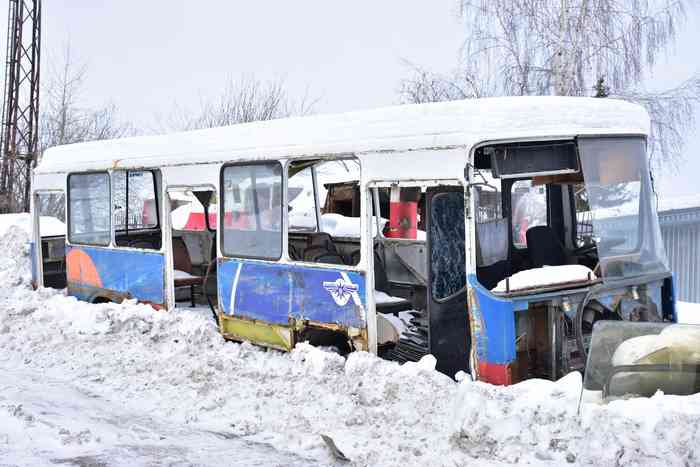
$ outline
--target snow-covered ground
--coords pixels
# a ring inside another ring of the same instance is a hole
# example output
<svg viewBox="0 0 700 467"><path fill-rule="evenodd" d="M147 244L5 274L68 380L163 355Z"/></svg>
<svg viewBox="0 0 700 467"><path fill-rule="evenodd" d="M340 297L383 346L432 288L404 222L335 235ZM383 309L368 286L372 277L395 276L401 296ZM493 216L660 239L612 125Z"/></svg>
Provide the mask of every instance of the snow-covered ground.
<svg viewBox="0 0 700 467"><path fill-rule="evenodd" d="M0 318L0 465L340 465L319 435L329 435L354 465L406 466L419 465L500 465L514 463L687 466L700 464L700 395L684 397L657 395L650 399L620 400L603 406L584 402L579 413L580 375L572 374L556 383L532 380L505 388L464 380L458 383L435 371L431 359L401 366L359 351L346 357L302 344L289 354L223 341L207 314L184 309L166 314L136 303L90 305L50 290L30 290L27 233L12 226L0 238Z"/></svg>
<svg viewBox="0 0 700 467"><path fill-rule="evenodd" d="M700 325L700 304L695 303L683 302L679 301L676 304L677 319L679 323L691 324L695 324Z"/></svg>

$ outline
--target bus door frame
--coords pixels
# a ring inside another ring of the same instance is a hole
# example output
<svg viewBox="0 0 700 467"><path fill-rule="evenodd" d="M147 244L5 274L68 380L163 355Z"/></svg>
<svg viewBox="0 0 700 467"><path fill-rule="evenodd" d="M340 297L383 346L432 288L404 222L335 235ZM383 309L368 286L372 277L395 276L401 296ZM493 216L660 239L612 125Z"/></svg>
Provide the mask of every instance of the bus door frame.
<svg viewBox="0 0 700 467"><path fill-rule="evenodd" d="M30 200L30 216L32 224L32 233L31 238L34 245L34 257L32 258L36 283L33 285L37 288L44 287L43 262L42 239L40 221L41 213L39 203L39 199L42 195L53 194L64 196L64 212L67 216L67 198L65 189L38 189L33 191ZM67 242L68 226L66 218L66 232L63 240Z"/></svg>
<svg viewBox="0 0 700 467"><path fill-rule="evenodd" d="M375 198L375 191L380 188L391 188L395 186L410 188L421 188L421 191L436 187L458 187L466 193L466 187L464 181L459 179L370 179L362 184L361 189L362 194L361 201L364 212L364 227L362 231L364 246L364 252L366 272L366 291L368 339L370 352L377 354L377 316L374 295L375 280L374 273L374 239L372 235L372 226L375 210L379 210L379 200ZM467 271L469 266L470 256L469 231L467 230L465 240ZM381 242L381 232L376 232Z"/></svg>
<svg viewBox="0 0 700 467"><path fill-rule="evenodd" d="M164 247L165 257L165 277L166 283L165 287L167 308L169 310L174 309L176 305L175 298L174 275L174 259L172 245L172 240L173 236L172 227L170 195L171 192L204 191L211 191L218 196L218 188L213 184L186 184L168 185L163 182L162 205L162 219L161 224L163 232L162 243ZM217 228L215 229L216 255L216 261L220 256L219 246L218 243L220 223L217 216Z"/></svg>

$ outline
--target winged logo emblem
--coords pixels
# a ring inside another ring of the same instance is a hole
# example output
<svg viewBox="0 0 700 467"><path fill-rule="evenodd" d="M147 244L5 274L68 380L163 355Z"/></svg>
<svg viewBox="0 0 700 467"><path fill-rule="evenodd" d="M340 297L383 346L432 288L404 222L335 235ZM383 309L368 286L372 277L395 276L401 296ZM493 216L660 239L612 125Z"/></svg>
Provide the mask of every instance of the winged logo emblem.
<svg viewBox="0 0 700 467"><path fill-rule="evenodd" d="M359 289L358 285L355 284L348 280L346 281L342 277L334 281L324 281L323 286L331 295L333 299L338 306L343 306L347 304L350 299Z"/></svg>

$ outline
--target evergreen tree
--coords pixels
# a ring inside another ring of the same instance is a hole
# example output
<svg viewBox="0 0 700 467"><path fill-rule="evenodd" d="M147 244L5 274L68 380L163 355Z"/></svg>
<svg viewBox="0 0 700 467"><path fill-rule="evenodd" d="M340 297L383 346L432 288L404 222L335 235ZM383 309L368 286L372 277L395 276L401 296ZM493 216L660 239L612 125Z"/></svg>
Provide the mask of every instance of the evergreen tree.
<svg viewBox="0 0 700 467"><path fill-rule="evenodd" d="M605 85L603 77L600 77L593 88L595 92L594 97L599 98L605 98L609 96L610 91L609 86Z"/></svg>

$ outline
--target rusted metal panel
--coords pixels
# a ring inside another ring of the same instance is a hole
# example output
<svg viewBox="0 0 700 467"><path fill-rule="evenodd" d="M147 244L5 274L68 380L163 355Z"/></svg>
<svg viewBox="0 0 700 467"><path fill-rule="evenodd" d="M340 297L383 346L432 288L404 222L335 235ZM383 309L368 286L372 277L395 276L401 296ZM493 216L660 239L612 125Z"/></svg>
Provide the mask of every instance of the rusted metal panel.
<svg viewBox="0 0 700 467"><path fill-rule="evenodd" d="M255 343L282 350L290 351L294 347L293 333L290 326L285 326L269 323L262 321L229 316L219 312L219 318L222 335L226 338L234 340L246 340Z"/></svg>

